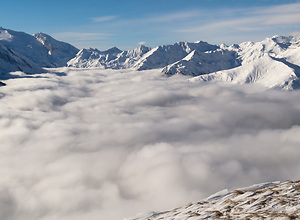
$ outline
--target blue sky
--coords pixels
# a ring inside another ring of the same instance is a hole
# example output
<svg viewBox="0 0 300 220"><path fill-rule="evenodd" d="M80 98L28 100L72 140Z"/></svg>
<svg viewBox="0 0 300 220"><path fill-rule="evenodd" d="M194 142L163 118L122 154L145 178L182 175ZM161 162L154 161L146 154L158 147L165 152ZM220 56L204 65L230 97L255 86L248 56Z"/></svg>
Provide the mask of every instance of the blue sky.
<svg viewBox="0 0 300 220"><path fill-rule="evenodd" d="M115 46L123 50L135 48L141 43L153 47L163 44L172 44L179 41L192 41L202 40L216 44L224 43L229 44L247 41L258 41L274 35L286 35L300 31L300 0L189 0L185 1L179 0L146 0L142 1L132 0L116 0L112 1L84 0L80 1L62 0L45 1L37 0L11 0L1 4L0 25L5 28L22 31L32 34L40 31L51 35L57 39L71 43L79 48L88 47L96 47L102 50Z"/></svg>

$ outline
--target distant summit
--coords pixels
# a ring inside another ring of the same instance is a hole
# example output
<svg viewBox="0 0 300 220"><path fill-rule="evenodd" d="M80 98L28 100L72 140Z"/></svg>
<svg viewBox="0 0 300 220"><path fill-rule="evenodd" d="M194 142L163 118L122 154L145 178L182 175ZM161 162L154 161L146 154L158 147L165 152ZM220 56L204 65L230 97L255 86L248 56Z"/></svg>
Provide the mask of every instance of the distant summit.
<svg viewBox="0 0 300 220"><path fill-rule="evenodd" d="M98 67L105 69L118 69L131 68L136 70L161 69L162 73L169 77L178 74L196 77L189 80L192 82L227 82L243 84L246 83L255 83L272 88L280 88L286 90L300 89L300 39L296 37L275 36L256 43L252 42L246 42L229 46L223 44L219 45L212 45L206 42L200 41L193 43L183 42L179 42L172 45L164 45L156 47L152 49L144 46L141 46L133 50L120 52L117 48L112 48L106 51L101 52L95 49L88 52L80 51L75 58L68 62L68 66L79 67L83 68Z"/></svg>
<svg viewBox="0 0 300 220"><path fill-rule="evenodd" d="M58 41L46 34L40 33L32 35L23 32L19 32L7 29L0 28L0 43L8 48L13 50L29 59L33 62L41 67L57 67L66 66L67 61L74 57L79 50L70 44Z"/></svg>
<svg viewBox="0 0 300 220"><path fill-rule="evenodd" d="M78 52L75 58L72 59L66 64L70 67L88 68L97 67L105 69L123 69L132 68L137 61L143 57L143 55L147 53L151 48L142 45L134 49L126 51L122 51L116 47L111 48L105 51L101 51L92 48L88 49L83 49Z"/></svg>
<svg viewBox="0 0 300 220"><path fill-rule="evenodd" d="M79 50L75 47L70 44L63 42L55 40L54 38L46 34L42 33L38 33L33 35L48 51L48 53L47 57L49 61L51 66L55 66L59 67L66 66L68 61L74 57L76 57L75 56Z"/></svg>
<svg viewBox="0 0 300 220"><path fill-rule="evenodd" d="M275 37L267 38L260 42L252 43L254 42L245 42L238 45L233 45L229 47L224 47L224 50L234 52L239 60L240 64L233 68L225 69L218 71L213 71L208 74L200 74L196 77L189 80L193 82L229 82L237 84L256 83L271 88L280 88L286 90L300 89L300 38L289 36L291 37L279 36L273 36Z"/></svg>

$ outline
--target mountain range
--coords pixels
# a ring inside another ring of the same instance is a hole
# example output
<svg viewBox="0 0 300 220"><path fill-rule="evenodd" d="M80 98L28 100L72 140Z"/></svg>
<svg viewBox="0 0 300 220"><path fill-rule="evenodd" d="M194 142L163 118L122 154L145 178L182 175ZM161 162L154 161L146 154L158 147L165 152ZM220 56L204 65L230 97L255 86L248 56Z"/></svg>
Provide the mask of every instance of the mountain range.
<svg viewBox="0 0 300 220"><path fill-rule="evenodd" d="M61 67L66 66L80 68L121 69L133 69L139 71L151 69L159 69L164 75L169 77L177 74L190 76L189 81L194 83L211 82L229 82L237 84L256 83L271 88L278 88L286 90L300 89L300 38L291 36L287 37L283 36L275 36L256 43L252 42L246 42L229 46L224 44L214 45L201 41L192 43L184 42L179 42L172 45L163 45L152 48L142 45L132 50L123 51L115 47L109 49L105 51L100 51L96 48L82 49L80 50L73 46L67 43L58 41L48 35L43 33L39 33L32 35L7 29L0 27L0 73L6 73L16 71L22 71L26 73L39 73L43 71L43 67Z"/></svg>
<svg viewBox="0 0 300 220"><path fill-rule="evenodd" d="M226 190L221 191L213 195L202 201L191 203L185 206L173 209L173 210L161 212L156 212L142 216L133 218L130 220L155 220L162 219L166 220L205 219L271 219L284 219L288 220L300 218L300 181L287 181L285 182L272 182L253 185L249 187L233 190L235 191L230 192Z"/></svg>

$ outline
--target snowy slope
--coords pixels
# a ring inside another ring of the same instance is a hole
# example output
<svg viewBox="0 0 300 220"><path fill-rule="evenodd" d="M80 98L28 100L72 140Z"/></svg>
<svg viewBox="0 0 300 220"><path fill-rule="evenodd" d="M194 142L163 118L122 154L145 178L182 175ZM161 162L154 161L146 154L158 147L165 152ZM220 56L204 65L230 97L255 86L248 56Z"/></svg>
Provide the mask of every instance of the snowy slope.
<svg viewBox="0 0 300 220"><path fill-rule="evenodd" d="M78 50L74 47L69 44L57 41L51 37L45 34L40 33L33 36L23 32L19 32L7 29L0 27L0 43L15 51L31 60L38 65L42 67L52 67L65 66L67 61L68 60L75 56Z"/></svg>
<svg viewBox="0 0 300 220"><path fill-rule="evenodd" d="M229 50L234 51L238 54L241 61L241 65L235 68L209 73L211 74L202 75L189 80L193 82L205 82L209 81L214 82L229 82L241 84L248 83L256 83L270 88L277 87L287 90L291 90L300 88L300 74L299 59L300 53L299 40L292 37L273 36L275 37L265 39L264 41L255 43L250 42L246 42L239 45L233 45L227 48Z"/></svg>
<svg viewBox="0 0 300 220"><path fill-rule="evenodd" d="M293 182L293 180L281 183L277 182L260 184L255 185L245 188L238 189L232 192L228 192L228 190L224 190L211 196L204 200L196 203L191 203L186 206L163 212L153 213L147 216L134 218L131 220L148 220L163 219L167 220L204 219L300 219L300 181Z"/></svg>
<svg viewBox="0 0 300 220"><path fill-rule="evenodd" d="M68 63L68 66L73 67L87 68L98 67L105 69L121 69L130 68L146 53L150 50L150 48L142 45L134 49L126 51L122 51L115 47L105 51L100 51L97 49L89 48L91 49L83 49L78 52L75 58L71 59Z"/></svg>
<svg viewBox="0 0 300 220"><path fill-rule="evenodd" d="M15 51L12 50L4 45L0 44L0 75L3 74L16 71L21 71L23 72L32 74L33 73L40 73L44 70L40 67L24 56Z"/></svg>
<svg viewBox="0 0 300 220"><path fill-rule="evenodd" d="M209 44L202 41L194 43L182 42L176 43L173 45L165 45L156 47L152 49L148 47L142 45L139 47L132 50L124 51L114 51L109 53L106 51L100 51L96 49L84 49L79 52L73 59L68 62L68 66L75 67L87 68L94 67L101 67L107 69L119 69L132 68L137 70L141 70L162 68L173 63L185 58L189 54L193 51L201 52L202 53L215 50L219 48L219 46Z"/></svg>
<svg viewBox="0 0 300 220"><path fill-rule="evenodd" d="M144 53L145 54L151 50L151 48L143 45L140 46L132 50L125 51L121 53L118 57L118 59L114 62L113 68L129 68L133 67L136 62L143 57Z"/></svg>
<svg viewBox="0 0 300 220"><path fill-rule="evenodd" d="M134 66L135 69L140 70L153 69L162 68L178 61L185 58L187 55L193 51L202 52L210 51L218 49L219 47L215 45L211 45L205 42L201 41L193 43L184 42L180 42L176 43L173 45L165 45L154 48L142 57Z"/></svg>
<svg viewBox="0 0 300 220"><path fill-rule="evenodd" d="M75 57L75 56L79 50L75 47L70 44L63 42L55 40L54 38L44 33L39 33L32 35L40 42L41 42L48 51L48 58L51 63L52 64L56 66L66 66L67 62L71 59Z"/></svg>
<svg viewBox="0 0 300 220"><path fill-rule="evenodd" d="M176 74L190 75L195 76L206 74L220 70L230 69L240 65L240 61L237 58L237 53L233 51L218 49L218 50L203 52L199 52L195 50L193 51L181 60L165 67L162 72L169 76Z"/></svg>
<svg viewBox="0 0 300 220"><path fill-rule="evenodd" d="M84 68L121 69L148 70L146 69L162 69L162 73L168 76L178 74L196 77L189 80L193 82L227 82L239 84L250 83L256 83L271 88L280 88L286 90L300 89L300 38L291 36L287 37L283 36L275 36L256 43L252 42L246 42L229 46L223 45L211 45L206 42L200 41L193 43L183 42L179 42L172 45L163 45L152 49L143 45L132 50L122 51L115 47L105 51L100 51L96 49L83 49L78 52L78 49L67 43L60 42L48 35L43 33L39 33L32 36L23 32L12 31L8 29L0 28L0 44L6 47L2 50L10 49L16 56L21 57L14 67L3 58L1 68L2 72L21 70L27 72L31 72L38 67L53 67L64 66ZM19 62L26 57L29 65Z"/></svg>
<svg viewBox="0 0 300 220"><path fill-rule="evenodd" d="M75 57L68 62L67 65L71 67L89 68L93 67L110 68L109 63L111 61L117 58L117 55L122 52L122 51L115 47L105 51L99 51L98 49L94 48L87 49L83 49L78 52Z"/></svg>
<svg viewBox="0 0 300 220"><path fill-rule="evenodd" d="M131 68L136 70L161 69L163 74L170 76L177 74L187 75L195 77L189 80L195 82L205 82L209 81L214 82L228 82L241 84L248 83L256 83L271 88L276 87L287 90L291 90L300 88L300 38L289 36L275 36L259 42L246 42L229 46L223 45L212 45L202 41L193 43L183 42L179 42L172 45L163 45L152 49L142 46L133 50L120 52L117 48L102 52L96 49L84 49L79 52L76 57L68 62L68 66L89 68L92 67L100 67L104 69L122 69Z"/></svg>

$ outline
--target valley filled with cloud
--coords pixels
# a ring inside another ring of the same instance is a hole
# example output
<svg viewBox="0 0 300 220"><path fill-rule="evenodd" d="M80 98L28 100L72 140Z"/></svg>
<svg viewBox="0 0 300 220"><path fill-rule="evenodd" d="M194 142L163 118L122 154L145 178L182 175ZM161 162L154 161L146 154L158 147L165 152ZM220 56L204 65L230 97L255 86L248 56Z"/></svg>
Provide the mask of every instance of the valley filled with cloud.
<svg viewBox="0 0 300 220"><path fill-rule="evenodd" d="M114 70L60 68L48 69L48 73L29 75L19 72L5 80L6 86L0 88L0 126L1 132L0 165L0 219L41 219L45 220L80 219L121 219L134 216L140 212L169 209L202 199L224 188L232 189L262 182L291 179L296 180L300 175L299 149L300 115L300 90L286 91L270 89L253 84L238 85L214 83L192 82L185 76L166 77L158 70L137 71L131 70Z"/></svg>

